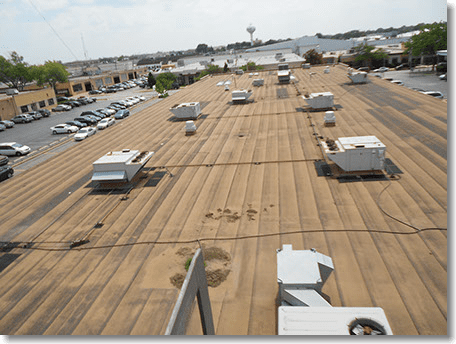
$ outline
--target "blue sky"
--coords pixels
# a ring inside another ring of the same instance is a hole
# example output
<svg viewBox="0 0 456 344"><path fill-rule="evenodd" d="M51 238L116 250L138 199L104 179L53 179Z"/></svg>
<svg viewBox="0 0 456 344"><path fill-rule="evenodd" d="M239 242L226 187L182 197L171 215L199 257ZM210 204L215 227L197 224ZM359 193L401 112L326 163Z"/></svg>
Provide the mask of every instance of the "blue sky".
<svg viewBox="0 0 456 344"><path fill-rule="evenodd" d="M149 53L163 51L191 49L202 43L214 46L250 40L245 28L251 24L257 27L253 37L261 40L295 38L318 33L333 34L357 29L363 30L392 27L447 20L447 2L442 0L423 1L411 0L288 0L284 1L262 0L233 1L219 0L33 0L0 0L0 55L7 57L11 51L17 51L29 64L41 64L48 60L60 60L64 62L84 59L83 38L88 57L93 58Z"/></svg>

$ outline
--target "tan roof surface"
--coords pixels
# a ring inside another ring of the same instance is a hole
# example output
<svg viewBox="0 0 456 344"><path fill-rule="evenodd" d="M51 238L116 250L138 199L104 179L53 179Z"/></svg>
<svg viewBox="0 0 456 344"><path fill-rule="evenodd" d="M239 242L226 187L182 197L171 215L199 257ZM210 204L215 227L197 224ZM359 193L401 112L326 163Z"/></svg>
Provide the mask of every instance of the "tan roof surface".
<svg viewBox="0 0 456 344"><path fill-rule="evenodd" d="M231 106L231 94L215 83L233 78L227 75L206 78L27 171L0 184L0 241L17 243L34 241L32 249L15 248L0 254L0 264L16 258L0 274L0 334L162 334L179 292L169 280L177 272L183 271L185 248L197 249L196 241L177 244L171 242L199 239L204 246L222 248L231 255L217 266L229 272L227 279L216 288L209 287L216 334L277 334L277 310L276 249L291 243L294 249L315 249L333 259L335 269L322 290L334 306L383 308L394 334L442 335L447 333L447 230L425 230L415 233L415 228L447 228L447 103L374 77L366 85L351 85L344 67L338 66L323 74L324 67L312 67L312 78L307 70L295 69L296 85L277 85L277 71L259 73L266 85L254 89L248 74L237 76L230 88L252 88L254 103ZM316 136L333 137L376 135L387 148L387 156L404 172L399 178L341 183L337 179L318 176L313 162L323 158ZM90 182L93 162L108 152L125 148L156 151L129 194L94 189ZM323 127L324 112L305 112L300 94L331 91L335 97L337 126ZM169 108L178 103L200 101L204 113L196 122L198 129L194 136L185 136L184 123L173 121ZM194 312L188 333L202 333ZM66 251L72 241L90 239L85 245ZM165 165L173 176L163 173ZM257 234L270 236L244 238ZM157 240L168 244L153 244Z"/></svg>

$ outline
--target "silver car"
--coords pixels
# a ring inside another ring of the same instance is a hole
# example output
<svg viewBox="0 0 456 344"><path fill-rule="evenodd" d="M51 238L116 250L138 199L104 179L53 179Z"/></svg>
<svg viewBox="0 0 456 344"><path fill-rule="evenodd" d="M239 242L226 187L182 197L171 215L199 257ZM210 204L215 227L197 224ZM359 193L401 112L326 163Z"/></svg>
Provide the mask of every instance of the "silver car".
<svg viewBox="0 0 456 344"><path fill-rule="evenodd" d="M71 125L67 124L60 124L50 128L52 134L59 134L66 133L68 134L76 132L80 129L76 126Z"/></svg>
<svg viewBox="0 0 456 344"><path fill-rule="evenodd" d="M0 155L12 156L17 155L15 156L25 155L27 154L31 151L30 147L21 144L16 142L9 142L5 143L0 143Z"/></svg>

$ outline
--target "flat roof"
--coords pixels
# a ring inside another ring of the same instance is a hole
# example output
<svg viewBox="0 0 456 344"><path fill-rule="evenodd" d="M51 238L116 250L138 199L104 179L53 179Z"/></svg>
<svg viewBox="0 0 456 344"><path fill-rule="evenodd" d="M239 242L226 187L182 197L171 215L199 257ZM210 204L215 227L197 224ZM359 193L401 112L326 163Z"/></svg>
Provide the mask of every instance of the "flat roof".
<svg viewBox="0 0 456 344"><path fill-rule="evenodd" d="M395 335L447 335L447 102L370 76L367 84L352 84L346 73L347 66L333 66L327 75L322 67L312 67L312 78L307 69L294 69L295 83L278 85L276 71L260 71L265 86L253 88L251 103L232 105L231 93L216 84L233 76L221 75L205 78L187 87L88 140L65 151L0 184L0 244L0 333L5 335L22 334L163 334L179 292L176 283L185 273L185 262L200 245L217 253L205 256L210 280L209 292L216 334L277 334L277 249L291 243L294 250L313 249L332 258L334 270L321 290L333 307L381 307ZM317 166L325 161L318 139L373 135L386 145L386 156L404 173L375 179L355 178L343 180L320 174ZM92 163L108 151L122 150L125 146L156 153L126 189L95 188L91 185ZM202 109L195 135L186 136L183 122L169 121L169 109L175 104L199 101ZM309 111L302 94L333 92L336 126L329 127L324 124L325 111ZM202 334L198 311L193 311L187 334ZM252 79L247 74L234 76L236 88L251 88ZM70 249L73 241L83 244Z"/></svg>

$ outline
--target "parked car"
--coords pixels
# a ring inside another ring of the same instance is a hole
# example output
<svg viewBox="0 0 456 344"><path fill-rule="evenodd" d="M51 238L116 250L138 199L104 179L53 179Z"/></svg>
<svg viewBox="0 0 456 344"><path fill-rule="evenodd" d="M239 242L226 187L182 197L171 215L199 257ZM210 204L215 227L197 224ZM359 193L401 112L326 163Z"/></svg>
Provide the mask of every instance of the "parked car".
<svg viewBox="0 0 456 344"><path fill-rule="evenodd" d="M32 111L34 112L30 112L26 114L31 116L36 120L38 120L42 118L43 117L40 112L36 111Z"/></svg>
<svg viewBox="0 0 456 344"><path fill-rule="evenodd" d="M71 110L72 107L68 105L64 104L60 104L53 108L52 109L53 112L63 111L67 111Z"/></svg>
<svg viewBox="0 0 456 344"><path fill-rule="evenodd" d="M4 121L0 121L0 124L4 125L6 128L10 128L14 127L15 123L12 121L6 120L2 120Z"/></svg>
<svg viewBox="0 0 456 344"><path fill-rule="evenodd" d="M82 128L88 126L86 125L88 124L77 121L68 121L64 123L72 126L77 126L78 128Z"/></svg>
<svg viewBox="0 0 456 344"><path fill-rule="evenodd" d="M14 169L10 166L1 166L0 169L0 181L2 181L8 179L12 177L14 173Z"/></svg>
<svg viewBox="0 0 456 344"><path fill-rule="evenodd" d="M92 90L88 92L90 93L88 94L101 94L102 92L98 90Z"/></svg>
<svg viewBox="0 0 456 344"><path fill-rule="evenodd" d="M425 92L421 92L421 93L432 96L439 99L443 99L444 97L442 93L438 91L423 91Z"/></svg>
<svg viewBox="0 0 456 344"><path fill-rule="evenodd" d="M393 80L390 82L398 85L402 86L405 84L400 80Z"/></svg>
<svg viewBox="0 0 456 344"><path fill-rule="evenodd" d="M17 115L11 119L14 123L29 123L33 120L28 117L22 114L21 115Z"/></svg>
<svg viewBox="0 0 456 344"><path fill-rule="evenodd" d="M41 113L40 114L44 117L48 117L52 114L51 113L49 110L45 109L40 109L37 111Z"/></svg>
<svg viewBox="0 0 456 344"><path fill-rule="evenodd" d="M115 119L122 119L129 116L130 114L129 110L119 110L114 116Z"/></svg>
<svg viewBox="0 0 456 344"><path fill-rule="evenodd" d="M381 67L379 68L374 70L374 72L379 72L381 73L389 71L389 68L385 67Z"/></svg>
<svg viewBox="0 0 456 344"><path fill-rule="evenodd" d="M101 130L106 128L110 126L115 124L115 120L112 118L103 118L97 125L97 129Z"/></svg>
<svg viewBox="0 0 456 344"><path fill-rule="evenodd" d="M0 131L2 131L6 130L6 126L5 126L2 124L0 124Z"/></svg>
<svg viewBox="0 0 456 344"><path fill-rule="evenodd" d="M35 117L29 114L25 114L23 115L30 119L30 121L34 121L35 119Z"/></svg>
<svg viewBox="0 0 456 344"><path fill-rule="evenodd" d="M15 156L25 155L27 154L31 151L30 147L21 144L16 142L8 142L6 143L0 143L0 153L1 155L12 156L17 155Z"/></svg>
<svg viewBox="0 0 456 344"><path fill-rule="evenodd" d="M90 115L88 114L80 117L88 118L87 117L92 119L96 121L96 123L95 124L101 120L102 120L102 118L94 115Z"/></svg>
<svg viewBox="0 0 456 344"><path fill-rule="evenodd" d="M66 133L68 134L79 131L79 127L70 125L68 124L60 124L50 128L52 134L59 134Z"/></svg>
<svg viewBox="0 0 456 344"><path fill-rule="evenodd" d="M89 116L86 116L82 117L77 117L72 120L80 122L82 123L86 123L89 126L97 123L98 122L94 119L87 117Z"/></svg>
<svg viewBox="0 0 456 344"><path fill-rule="evenodd" d="M97 131L97 129L93 127L86 127L88 128L83 128L79 130L77 134L74 135L74 139L77 141L83 140L89 136L94 135Z"/></svg>
<svg viewBox="0 0 456 344"><path fill-rule="evenodd" d="M10 159L6 156L2 155L0 155L0 166L3 166L8 164L9 160Z"/></svg>
<svg viewBox="0 0 456 344"><path fill-rule="evenodd" d="M443 80L447 81L447 74L446 73L439 76L440 81L441 80Z"/></svg>
<svg viewBox="0 0 456 344"><path fill-rule="evenodd" d="M394 68L397 70L407 69L409 66L408 64L402 64L397 66Z"/></svg>
<svg viewBox="0 0 456 344"><path fill-rule="evenodd" d="M106 115L98 112L99 111L89 110L91 111L86 111L82 112L80 116L92 115L95 116L103 118L107 116Z"/></svg>

